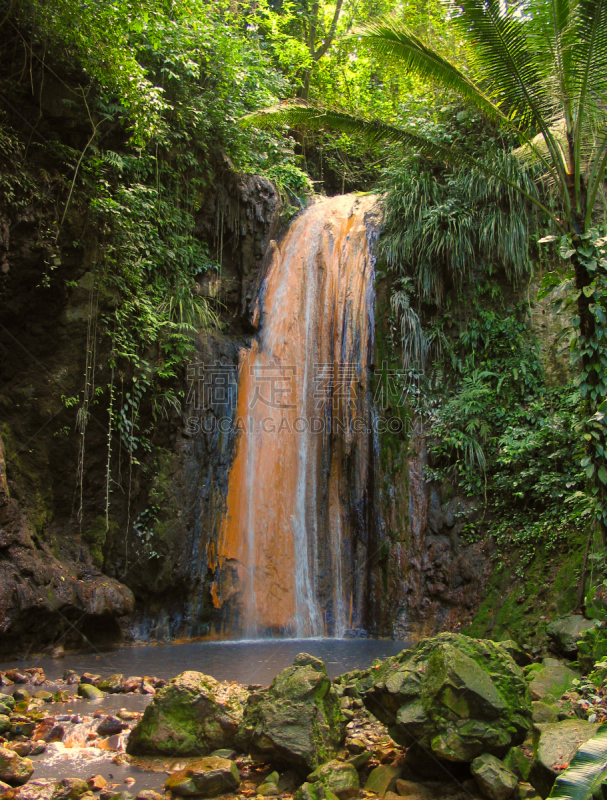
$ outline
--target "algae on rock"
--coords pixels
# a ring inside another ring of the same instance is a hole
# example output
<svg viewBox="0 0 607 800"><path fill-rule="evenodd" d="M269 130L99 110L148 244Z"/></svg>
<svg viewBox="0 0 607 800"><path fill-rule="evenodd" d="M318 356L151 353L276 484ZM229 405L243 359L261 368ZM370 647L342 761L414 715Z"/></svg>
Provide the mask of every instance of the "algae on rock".
<svg viewBox="0 0 607 800"><path fill-rule="evenodd" d="M475 640L460 634L446 633L420 642L418 646L372 668L360 678L363 699L367 708L389 728L390 735L405 747L417 743L432 750L435 757L458 762L469 762L484 752L503 757L512 746L523 742L531 726L532 714L531 700L524 674L504 648L489 640Z"/></svg>
<svg viewBox="0 0 607 800"><path fill-rule="evenodd" d="M213 678L198 672L186 671L171 680L168 685L157 693L138 724L130 735L127 747L127 753L141 755L207 755L218 749L232 747L243 712L243 705L247 696L246 690L221 684Z"/></svg>
<svg viewBox="0 0 607 800"><path fill-rule="evenodd" d="M344 740L346 720L341 711L339 696L332 685L323 662L307 654L298 654L293 665L278 674L267 691L251 694L246 705L243 721L236 743L254 756L279 764L288 764L305 775L321 764L333 758Z"/></svg>

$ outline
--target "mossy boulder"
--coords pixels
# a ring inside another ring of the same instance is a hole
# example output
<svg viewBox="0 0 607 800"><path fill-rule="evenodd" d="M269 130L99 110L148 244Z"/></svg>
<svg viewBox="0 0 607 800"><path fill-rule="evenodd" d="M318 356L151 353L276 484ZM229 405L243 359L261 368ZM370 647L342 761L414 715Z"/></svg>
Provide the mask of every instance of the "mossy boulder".
<svg viewBox="0 0 607 800"><path fill-rule="evenodd" d="M146 709L142 718L132 732L127 743L127 752L136 755L153 755L206 756L218 749L232 747L243 712L243 705L248 693L240 687L220 683L213 678L198 672L186 671L170 681L167 686L156 693L152 702Z"/></svg>
<svg viewBox="0 0 607 800"><path fill-rule="evenodd" d="M534 664L526 669L526 673L532 700L537 701L546 700L553 701L560 698L562 694L574 687L574 682L580 678L579 674L556 659L550 658L544 658L541 664Z"/></svg>
<svg viewBox="0 0 607 800"><path fill-rule="evenodd" d="M490 800L507 800L513 795L519 779L498 759L490 754L483 754L475 759L471 765L471 771L483 795Z"/></svg>
<svg viewBox="0 0 607 800"><path fill-rule="evenodd" d="M341 800L348 800L348 798L357 797L360 789L359 781L359 777L355 767L348 763L342 761L332 760L320 766L308 776L308 782L311 783L321 782L325 787L325 789L337 796Z"/></svg>
<svg viewBox="0 0 607 800"><path fill-rule="evenodd" d="M585 631L594 627L595 623L578 614L573 614L560 617L547 626L546 631L548 636L556 646L561 653L574 657L577 651L577 642Z"/></svg>
<svg viewBox="0 0 607 800"><path fill-rule="evenodd" d="M366 706L378 719L389 727L390 735L406 748L416 743L432 751L435 758L458 762L469 762L485 752L499 757L505 755L509 748L523 742L531 726L532 714L531 700L524 674L506 649L491 641L474 639L458 634L446 633L420 642L417 647L386 660L383 664L374 666L361 680L364 689L361 693Z"/></svg>
<svg viewBox="0 0 607 800"><path fill-rule="evenodd" d="M238 745L250 754L273 763L287 765L305 775L321 764L333 758L344 740L346 722L340 707L340 700L328 676L323 662L307 654L298 654L293 665L277 675L268 690L251 694L246 705L243 721L236 741Z"/></svg>
<svg viewBox="0 0 607 800"><path fill-rule="evenodd" d="M31 776L34 770L33 762L30 759L21 757L14 751L4 747L0 746L0 780L10 785L15 786L25 784Z"/></svg>

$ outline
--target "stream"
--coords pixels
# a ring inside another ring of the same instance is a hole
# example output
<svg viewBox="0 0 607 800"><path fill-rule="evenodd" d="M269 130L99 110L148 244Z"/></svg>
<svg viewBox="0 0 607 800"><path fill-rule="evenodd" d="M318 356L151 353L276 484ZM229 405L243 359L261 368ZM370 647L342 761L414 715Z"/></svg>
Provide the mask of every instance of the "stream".
<svg viewBox="0 0 607 800"><path fill-rule="evenodd" d="M306 652L323 660L331 679L351 669L368 667L376 658L386 658L403 650L403 643L389 640L355 639L268 639L270 640L200 641L177 644L124 647L104 652L66 654L65 658L33 657L0 663L0 670L42 667L47 679L41 686L23 686L32 696L38 689L53 692L58 689L71 691L73 699L68 702L47 704L46 708L66 730L62 740L49 743L44 753L30 757L36 767L32 779L69 777L87 779L94 775L101 775L118 790L129 791L134 794L148 788L162 793L167 774L193 759L132 758L124 754L125 735L107 739L115 749L100 749L101 740L86 740L95 716L115 715L121 712L142 712L152 699L150 694L112 694L97 700L84 700L75 695L77 685L68 686L61 680L65 670L73 670L79 675L85 672L100 674L104 678L115 673L140 676L147 675L167 680L186 670L202 671L220 681L268 685L282 669L290 666L298 653ZM2 688L3 693L12 694L19 685Z"/></svg>

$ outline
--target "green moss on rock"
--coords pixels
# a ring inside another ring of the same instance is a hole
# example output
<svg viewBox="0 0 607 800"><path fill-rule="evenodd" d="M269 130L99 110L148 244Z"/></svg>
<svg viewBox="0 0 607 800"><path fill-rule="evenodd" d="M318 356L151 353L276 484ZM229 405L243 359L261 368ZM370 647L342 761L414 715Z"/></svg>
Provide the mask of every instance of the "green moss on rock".
<svg viewBox="0 0 607 800"><path fill-rule="evenodd" d="M237 744L254 756L291 766L306 775L323 763L334 757L345 737L345 719L341 711L339 698L329 679L323 662L306 654L299 654L292 665L278 674L267 691L252 694L248 700Z"/></svg>
<svg viewBox="0 0 607 800"><path fill-rule="evenodd" d="M459 634L446 633L423 641L416 647L373 668L360 678L363 699L368 709L388 727L392 738L407 747L415 743L432 750L434 756L451 761L469 762L484 752L499 756L505 755L509 748L524 741L531 724L532 714L531 700L524 674L504 648L488 640L475 640Z"/></svg>
<svg viewBox="0 0 607 800"><path fill-rule="evenodd" d="M186 671L170 681L168 685L157 693L138 724L129 737L127 753L139 755L207 755L218 749L232 748L242 715L246 693L221 684L211 677L198 672Z"/></svg>

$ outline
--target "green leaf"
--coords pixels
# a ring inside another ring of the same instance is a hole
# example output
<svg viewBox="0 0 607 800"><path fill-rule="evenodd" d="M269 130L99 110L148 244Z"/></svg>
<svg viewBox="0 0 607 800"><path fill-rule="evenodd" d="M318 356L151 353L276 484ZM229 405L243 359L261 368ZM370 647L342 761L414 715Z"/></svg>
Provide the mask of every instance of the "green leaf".
<svg viewBox="0 0 607 800"><path fill-rule="evenodd" d="M604 466L601 466L598 471L598 476L601 481L604 485L607 485L607 471Z"/></svg>

